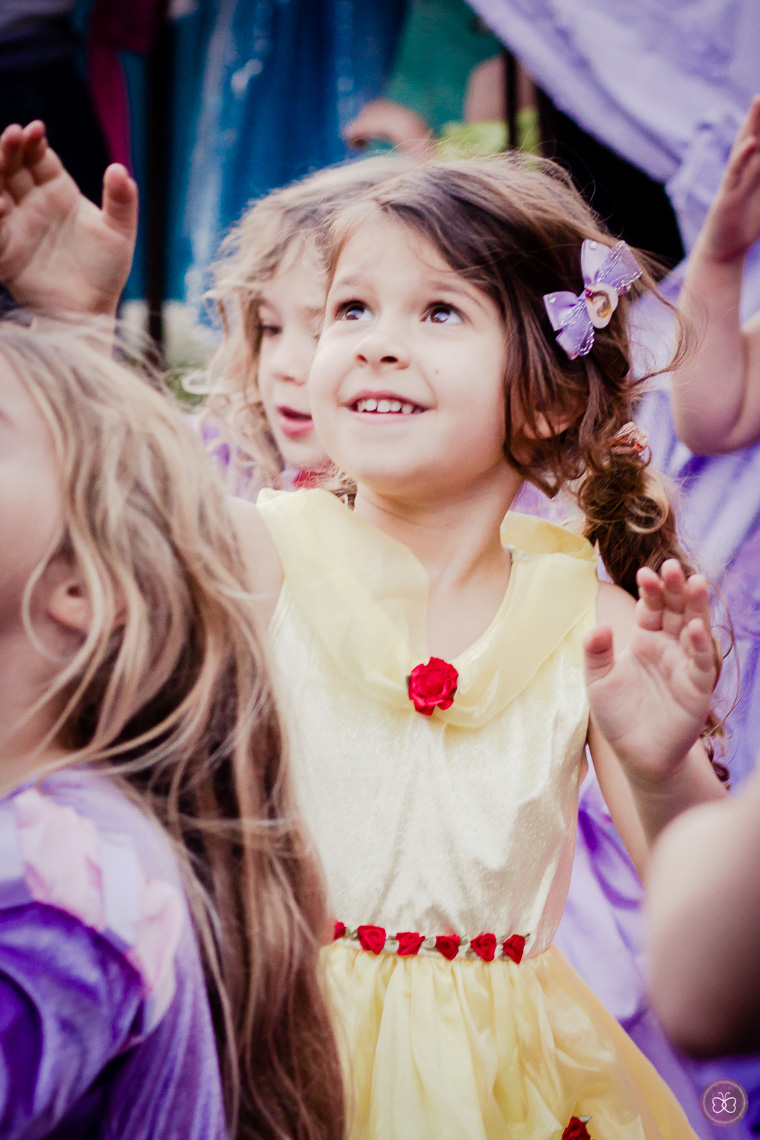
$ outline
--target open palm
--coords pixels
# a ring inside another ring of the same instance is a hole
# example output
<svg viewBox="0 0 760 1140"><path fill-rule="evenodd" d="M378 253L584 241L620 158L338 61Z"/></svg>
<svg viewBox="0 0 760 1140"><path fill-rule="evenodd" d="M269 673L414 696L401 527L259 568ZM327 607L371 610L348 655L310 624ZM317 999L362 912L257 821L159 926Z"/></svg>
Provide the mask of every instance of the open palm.
<svg viewBox="0 0 760 1140"><path fill-rule="evenodd" d="M760 96L755 96L735 141L719 189L707 217L701 240L706 246L711 257L718 261L727 261L744 256L760 235Z"/></svg>
<svg viewBox="0 0 760 1140"><path fill-rule="evenodd" d="M25 128L10 126L0 136L0 279L20 304L45 311L66 311L90 314L113 314L130 270L137 229L137 188L123 166L110 166L105 174L102 210L83 196L47 142L43 123L35 122Z"/></svg>
<svg viewBox="0 0 760 1140"><path fill-rule="evenodd" d="M705 580L699 575L686 580L677 561L665 562L660 576L647 568L638 572L639 597L634 628L629 644L616 658L610 628L602 626L586 638L586 674L592 717L630 774L652 781L666 778L676 770L698 738L708 714L716 676L715 654L710 633L710 611Z"/></svg>

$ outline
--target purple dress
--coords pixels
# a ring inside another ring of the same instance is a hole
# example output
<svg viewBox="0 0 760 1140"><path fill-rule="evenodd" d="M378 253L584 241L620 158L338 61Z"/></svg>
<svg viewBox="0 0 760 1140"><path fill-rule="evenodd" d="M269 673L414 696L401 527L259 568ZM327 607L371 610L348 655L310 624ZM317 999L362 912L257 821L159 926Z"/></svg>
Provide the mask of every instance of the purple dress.
<svg viewBox="0 0 760 1140"><path fill-rule="evenodd" d="M591 766L580 792L576 851L568 899L554 942L659 1071L674 1092L701 1140L718 1140L727 1133L704 1117L699 1106L701 1092L714 1080L731 1078L748 1090L749 1110L744 1120L731 1125L732 1140L745 1140L760 1135L760 1057L724 1057L701 1063L685 1056L670 1043L648 1003L644 890L610 816ZM735 648L724 667L719 690L724 713L740 695L728 718L730 783L735 791L756 768L760 740L760 444L728 455L709 458L695 456L678 440L673 424L668 386L665 382L645 396L636 420L649 434L655 467L670 480L677 503L682 537L707 575L720 586L734 625ZM514 507L563 522L563 507L526 485ZM669 316L659 308L648 311L645 343L669 342ZM719 939L719 916L705 919L705 937ZM671 299L677 298L678 276L667 283Z"/></svg>
<svg viewBox="0 0 760 1140"><path fill-rule="evenodd" d="M37 785L27 784L0 801L0 1135L6 1140L159 1140L221 1140L226 1135L216 1050L200 958L176 864L164 835L108 778L81 768L58 772Z"/></svg>

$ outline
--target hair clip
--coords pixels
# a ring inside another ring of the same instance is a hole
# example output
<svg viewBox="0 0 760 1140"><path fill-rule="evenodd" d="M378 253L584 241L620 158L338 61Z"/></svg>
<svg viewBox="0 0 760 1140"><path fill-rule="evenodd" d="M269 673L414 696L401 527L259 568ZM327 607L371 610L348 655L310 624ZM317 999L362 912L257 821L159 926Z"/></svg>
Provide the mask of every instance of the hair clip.
<svg viewBox="0 0 760 1140"><path fill-rule="evenodd" d="M558 331L557 341L571 359L588 354L593 346L595 330L608 326L620 298L641 275L642 271L629 247L622 240L611 248L597 241L584 240L581 247L581 268L585 289L578 295L564 291L544 295L543 300L552 328Z"/></svg>
<svg viewBox="0 0 760 1140"><path fill-rule="evenodd" d="M647 449L649 441L647 433L636 425L633 421L629 421L611 438L609 445L610 450L616 454L629 455L640 455Z"/></svg>

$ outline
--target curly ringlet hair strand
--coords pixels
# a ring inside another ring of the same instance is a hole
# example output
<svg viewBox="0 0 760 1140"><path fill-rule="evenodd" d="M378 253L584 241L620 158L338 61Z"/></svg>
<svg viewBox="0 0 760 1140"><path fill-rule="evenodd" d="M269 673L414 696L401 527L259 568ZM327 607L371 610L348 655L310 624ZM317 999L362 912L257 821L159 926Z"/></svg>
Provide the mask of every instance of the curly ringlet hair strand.
<svg viewBox="0 0 760 1140"><path fill-rule="evenodd" d="M94 331L36 321L33 330L8 319L0 323L0 360L23 381L49 426L60 472L63 512L61 534L26 586L24 617L32 638L31 598L50 558L66 555L78 566L92 611L92 623L74 657L64 664L37 706L58 713L51 735L69 750L63 765L87 763L107 773L162 824L171 837L186 886L209 989L224 1085L230 1137L275 1140L334 1140L344 1134L344 1112L339 1059L318 974L318 954L327 924L322 878L300 829L290 782L286 750L226 500L200 444L168 397L116 361Z"/></svg>
<svg viewBox="0 0 760 1140"><path fill-rule="evenodd" d="M335 211L367 189L411 166L412 159L396 154L377 156L326 169L263 198L248 208L222 242L219 258L213 267L214 283L206 298L215 304L222 330L222 344L210 361L206 378L192 380L192 391L207 394L203 413L222 429L218 444L233 443L234 459L229 478L230 489L241 491L249 486L276 486L284 464L267 421L258 386L258 368L262 337L261 306L263 288L289 259L304 259L318 274L323 271L320 239Z"/></svg>
<svg viewBox="0 0 760 1140"><path fill-rule="evenodd" d="M620 300L609 326L596 330L590 354L571 360L557 343L545 310L544 295L567 289L577 295L583 289L580 255L585 238L611 247L615 242L572 185L568 175L553 162L513 153L489 158L423 163L367 191L339 211L322 241L331 281L342 249L360 227L389 218L431 244L454 271L485 293L495 303L505 323L505 456L517 471L551 497L566 487L577 501L585 517L585 535L598 550L612 579L637 598L636 571L643 565L658 570L666 559L676 558L687 574L694 572L691 560L678 538L674 511L664 482L650 465L650 456L613 447L620 430L635 417L635 409L648 380L680 363L688 350L689 330L671 305L678 331L677 351L665 367L638 375L633 368L628 318L632 301L649 292L657 293L653 260L637 252L643 275ZM712 759L715 740L724 736L722 723L712 711L703 737ZM350 484L344 481L333 488L351 498ZM727 779L726 767L712 760L720 778ZM721 655L716 642L716 660L720 667Z"/></svg>

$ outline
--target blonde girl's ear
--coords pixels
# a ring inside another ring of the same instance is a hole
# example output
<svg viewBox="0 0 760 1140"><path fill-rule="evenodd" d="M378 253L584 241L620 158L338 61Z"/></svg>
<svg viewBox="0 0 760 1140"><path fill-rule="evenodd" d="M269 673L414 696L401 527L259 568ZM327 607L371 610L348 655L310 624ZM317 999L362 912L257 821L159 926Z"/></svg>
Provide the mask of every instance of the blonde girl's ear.
<svg viewBox="0 0 760 1140"><path fill-rule="evenodd" d="M47 615L53 622L70 632L86 634L89 630L92 623L93 613L91 602L85 590L83 578L80 571L69 558L60 557L53 560L46 569L43 579L47 588L45 607Z"/></svg>

